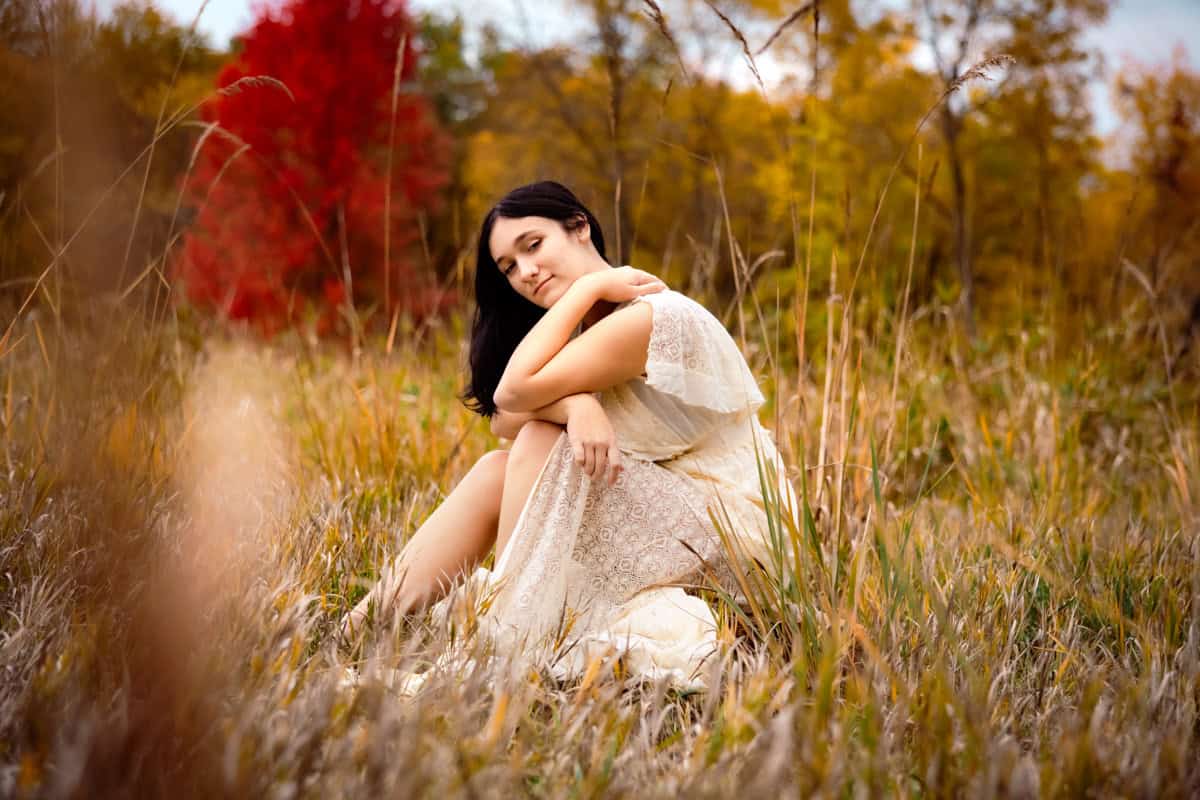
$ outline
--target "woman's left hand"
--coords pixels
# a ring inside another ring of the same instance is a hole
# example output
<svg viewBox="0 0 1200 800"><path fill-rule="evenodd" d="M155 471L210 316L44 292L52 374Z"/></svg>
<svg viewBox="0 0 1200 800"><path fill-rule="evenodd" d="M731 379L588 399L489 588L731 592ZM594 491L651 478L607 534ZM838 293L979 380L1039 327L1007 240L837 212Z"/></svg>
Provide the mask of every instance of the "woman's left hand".
<svg viewBox="0 0 1200 800"><path fill-rule="evenodd" d="M601 404L593 395L576 395L578 401L572 407L567 422L566 429L576 462L592 481L605 481L610 486L615 484L624 468L621 454L617 446L615 433Z"/></svg>
<svg viewBox="0 0 1200 800"><path fill-rule="evenodd" d="M667 286L661 279L647 272L627 266L592 272L580 279L586 281L591 291L595 293L596 299L616 303L626 302L639 296L665 290Z"/></svg>

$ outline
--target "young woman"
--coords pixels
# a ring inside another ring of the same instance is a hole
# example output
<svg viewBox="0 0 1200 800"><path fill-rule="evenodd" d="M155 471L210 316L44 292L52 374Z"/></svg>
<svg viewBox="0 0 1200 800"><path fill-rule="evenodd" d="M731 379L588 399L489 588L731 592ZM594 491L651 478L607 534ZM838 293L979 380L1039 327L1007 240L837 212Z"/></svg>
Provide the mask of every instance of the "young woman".
<svg viewBox="0 0 1200 800"><path fill-rule="evenodd" d="M416 532L373 589L346 618L344 629L356 630L372 612L386 618L412 613L443 597L458 577L470 573L494 546L497 566L485 579L499 588L487 614L499 632L518 637L540 635L570 623L572 635L588 643L575 651L585 657L593 644L618 644L634 671L669 672L687 681L715 643L715 623L707 604L679 588L710 575L728 581L730 551L769 564L769 537L759 466L771 464L777 477L771 488L791 514L797 506L773 441L755 415L764 398L730 334L706 309L639 269L609 265L599 222L566 187L552 181L515 188L487 214L480 232L475 280L476 306L470 351L471 380L464 397L512 447L485 454Z"/></svg>

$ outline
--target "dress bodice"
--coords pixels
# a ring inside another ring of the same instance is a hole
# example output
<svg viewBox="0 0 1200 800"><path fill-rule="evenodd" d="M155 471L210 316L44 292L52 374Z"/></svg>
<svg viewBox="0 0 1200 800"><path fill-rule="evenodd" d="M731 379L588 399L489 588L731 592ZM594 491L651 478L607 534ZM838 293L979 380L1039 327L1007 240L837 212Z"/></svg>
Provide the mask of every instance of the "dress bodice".
<svg viewBox="0 0 1200 800"><path fill-rule="evenodd" d="M616 433L618 448L631 456L655 462L704 486L721 508L748 553L765 561L767 528L761 466L769 462L774 465L780 499L794 516L797 505L772 433L761 425L756 412L765 401L741 352L723 325L701 304L677 292L668 290L635 298L634 302L646 302L653 307L653 324L648 350L645 377L633 379L600 392L600 400Z"/></svg>

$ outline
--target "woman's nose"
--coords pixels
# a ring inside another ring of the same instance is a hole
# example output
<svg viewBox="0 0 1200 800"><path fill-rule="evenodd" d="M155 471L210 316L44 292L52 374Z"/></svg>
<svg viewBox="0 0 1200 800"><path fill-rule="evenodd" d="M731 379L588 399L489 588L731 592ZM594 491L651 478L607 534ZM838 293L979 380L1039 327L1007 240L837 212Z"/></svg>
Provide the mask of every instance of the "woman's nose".
<svg viewBox="0 0 1200 800"><path fill-rule="evenodd" d="M518 260L518 271L522 278L527 279L534 277L538 274L539 270L535 263L531 260Z"/></svg>

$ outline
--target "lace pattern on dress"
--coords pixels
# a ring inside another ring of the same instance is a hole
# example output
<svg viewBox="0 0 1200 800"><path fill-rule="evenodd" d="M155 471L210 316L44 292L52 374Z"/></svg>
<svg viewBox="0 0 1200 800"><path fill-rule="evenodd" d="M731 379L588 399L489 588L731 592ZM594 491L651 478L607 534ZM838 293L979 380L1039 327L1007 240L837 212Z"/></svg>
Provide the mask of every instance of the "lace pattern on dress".
<svg viewBox="0 0 1200 800"><path fill-rule="evenodd" d="M553 448L495 572L501 586L490 612L503 624L537 636L554 630L567 613L575 615L573 632L586 631L640 591L656 584L679 582L701 583L708 568L716 572L719 582L725 574L720 541L707 516L705 495L690 481L655 463L627 458L624 472L614 486L592 481L575 462L565 432Z"/></svg>
<svg viewBox="0 0 1200 800"><path fill-rule="evenodd" d="M762 431L753 413L764 401L753 376L730 334L706 308L669 289L634 300L651 304L653 315L644 386L638 379L601 394L625 456L625 469L615 486L592 481L575 462L566 432L562 433L541 469L494 571L480 570L474 582L487 586L487 613L479 615L480 629L510 656L524 658L548 644L555 652L554 665L581 673L595 654L613 648L624 652L632 671L670 676L686 684L697 680L697 670L718 647L715 618L705 601L669 584L706 585L714 581L737 601L742 597L735 570L709 514L715 508L729 512L724 528L732 547L752 557L759 555L766 521L759 502L757 466L751 436ZM764 455L774 459L776 450L768 435L759 445Z"/></svg>
<svg viewBox="0 0 1200 800"><path fill-rule="evenodd" d="M646 365L646 383L652 388L677 397L686 404L723 413L753 411L764 403L764 399L751 372L731 336L721 323L701 305L687 297L671 290L636 297L633 302L646 302L653 308L653 320Z"/></svg>

